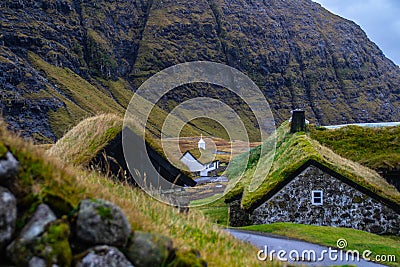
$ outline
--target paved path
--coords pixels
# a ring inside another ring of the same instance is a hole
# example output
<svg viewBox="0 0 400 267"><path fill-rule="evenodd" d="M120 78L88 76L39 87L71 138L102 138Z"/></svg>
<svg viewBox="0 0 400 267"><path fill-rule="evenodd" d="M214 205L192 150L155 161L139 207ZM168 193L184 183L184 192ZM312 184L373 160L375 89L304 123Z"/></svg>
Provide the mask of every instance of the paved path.
<svg viewBox="0 0 400 267"><path fill-rule="evenodd" d="M290 262L311 266L325 266L350 264L355 266L366 267L371 267L386 266L362 260L360 254L360 261L354 260L352 256L346 258L346 252L339 250L318 245L302 241L293 240L283 237L272 236L264 233L233 229L225 229L236 238L250 243L264 251L258 255L262 258L266 256L265 251L269 255L273 250L275 251L274 256L277 260L278 251L282 250L286 252L286 255L282 255L280 259L285 258ZM308 253L311 251L315 252L315 257L312 253ZM329 250L333 252L329 257ZM297 259L297 251L299 256ZM324 254L324 258L320 256ZM325 254L322 253L326 250ZM296 251L292 253L291 251Z"/></svg>

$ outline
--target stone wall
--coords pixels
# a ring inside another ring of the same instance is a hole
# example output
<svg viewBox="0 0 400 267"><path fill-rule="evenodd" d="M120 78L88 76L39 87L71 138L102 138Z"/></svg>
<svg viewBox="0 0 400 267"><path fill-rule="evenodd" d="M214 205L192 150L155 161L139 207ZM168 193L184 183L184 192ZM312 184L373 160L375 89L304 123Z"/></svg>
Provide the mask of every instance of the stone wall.
<svg viewBox="0 0 400 267"><path fill-rule="evenodd" d="M229 216L229 220L230 226L237 227L245 226L251 224L250 218L248 213L246 212L240 207L241 199L236 199L238 200L233 200L229 205L230 211Z"/></svg>
<svg viewBox="0 0 400 267"><path fill-rule="evenodd" d="M357 229L379 234L391 234L400 235L400 215L392 209L334 177L311 165L270 199L257 208L249 215L251 224L266 224L276 222L288 222L317 225L344 227ZM312 190L323 190L323 205L313 205L311 201Z"/></svg>

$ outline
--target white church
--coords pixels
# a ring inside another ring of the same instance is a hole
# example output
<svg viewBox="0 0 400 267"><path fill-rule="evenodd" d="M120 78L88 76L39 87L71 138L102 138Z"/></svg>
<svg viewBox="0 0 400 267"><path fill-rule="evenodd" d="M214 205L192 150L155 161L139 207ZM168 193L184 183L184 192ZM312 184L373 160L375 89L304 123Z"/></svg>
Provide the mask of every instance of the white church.
<svg viewBox="0 0 400 267"><path fill-rule="evenodd" d="M183 154L183 155L180 159L181 163L182 162L189 168L190 172L194 173L195 175L199 175L203 177L205 176L209 176L210 172L217 170L219 167L219 160L216 160L212 162L206 163L204 164L199 161L188 151ZM201 151L206 149L206 144L201 135L201 137L199 141L198 142L198 147Z"/></svg>

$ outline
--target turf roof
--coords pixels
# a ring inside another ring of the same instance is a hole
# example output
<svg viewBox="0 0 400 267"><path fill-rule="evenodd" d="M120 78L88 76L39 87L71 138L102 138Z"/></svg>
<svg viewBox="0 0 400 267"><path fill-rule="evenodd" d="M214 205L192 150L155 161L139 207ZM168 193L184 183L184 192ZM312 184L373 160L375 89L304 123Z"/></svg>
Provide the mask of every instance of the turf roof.
<svg viewBox="0 0 400 267"><path fill-rule="evenodd" d="M288 122L284 122L276 131L276 148L275 155L268 153L258 157L260 148L255 148L250 151L250 159L254 159L255 162L248 164L246 169L239 182L235 183L241 177L235 169L235 164L248 157L244 154L240 155L232 161L232 167L228 173L230 180L230 184L227 188L226 200L229 201L241 195L241 206L245 209L251 209L260 202L263 197L281 185L302 167L309 162L315 162L346 178L355 185L362 188L388 202L398 206L400 205L400 193L375 171L340 156L311 138L308 134L303 132L292 134L289 133L290 127ZM273 163L269 172L265 177L252 177L257 165L256 162L260 161L261 167L270 157L274 157ZM252 192L249 189L249 184L255 180L263 179L262 183L257 189Z"/></svg>
<svg viewBox="0 0 400 267"><path fill-rule="evenodd" d="M105 114L85 119L67 133L53 146L48 151L50 155L56 156L60 157L63 161L79 165L88 165L92 159L121 132L122 128L123 120L120 116L112 114Z"/></svg>

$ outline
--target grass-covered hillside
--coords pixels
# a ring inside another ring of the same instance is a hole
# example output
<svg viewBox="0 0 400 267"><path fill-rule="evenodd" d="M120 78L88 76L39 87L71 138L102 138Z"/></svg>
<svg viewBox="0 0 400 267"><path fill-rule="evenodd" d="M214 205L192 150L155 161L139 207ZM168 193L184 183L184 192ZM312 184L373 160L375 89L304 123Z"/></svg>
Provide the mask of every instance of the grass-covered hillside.
<svg viewBox="0 0 400 267"><path fill-rule="evenodd" d="M17 182L13 186L13 190L16 194L18 201L18 213L17 232L25 224L38 204L43 202L48 204L56 213L68 215L73 211L81 199L88 198L100 198L111 201L120 206L126 214L134 230L140 230L164 234L173 238L174 242L177 247L195 248L200 250L202 257L208 262L209 266L260 266L256 258L256 249L247 244L238 241L214 227L202 214L194 210L189 211L189 213L181 213L176 209L155 201L140 190L100 175L78 167L74 167L53 156L47 156L45 152L30 143L26 142L7 131L3 122L0 124L0 157L3 157L8 150L16 157L20 165Z"/></svg>
<svg viewBox="0 0 400 267"><path fill-rule="evenodd" d="M147 79L156 72L176 64L193 61L212 61L229 65L245 73L255 82L271 104L272 111L278 123L286 119L292 109L304 107L311 121L321 124L346 123L357 121L397 121L400 117L398 95L400 85L399 70L366 35L358 25L331 13L313 1L305 0L290 1L200 0L175 1L171 0L88 0L82 1L68 0L58 1L4 0L0 6L0 26L2 30L0 48L1 91L0 104L4 118L14 129L23 131L23 135L32 137L42 142L55 141L84 118L105 112L122 113L134 91ZM221 100L237 111L247 128L252 132L256 123L250 111L239 97L219 87L203 86L189 86L175 90L160 101L159 106L169 111L185 100L200 96L210 96ZM206 125L204 121L197 124L211 131L214 125Z"/></svg>
<svg viewBox="0 0 400 267"><path fill-rule="evenodd" d="M400 127L386 127L378 128L354 126L349 126L338 129L330 130L324 128L311 128L311 137L317 140L322 144L330 148L338 154L344 157L360 163L375 170L389 170L387 171L396 170L400 171Z"/></svg>
<svg viewBox="0 0 400 267"><path fill-rule="evenodd" d="M227 188L228 193L226 198L229 199L239 194L243 194L241 204L244 209L249 209L259 201L264 195L269 193L276 186L287 178L310 159L318 162L333 170L363 187L371 191L393 203L400 204L400 194L394 186L390 185L375 171L338 155L312 138L309 133L300 132L293 134L289 133L289 123L287 122L279 127L276 132L276 150L274 155L270 153L260 156L260 148L255 148L249 151L250 155L248 164L246 170L242 176L238 174L237 170L233 167L228 175L231 179L230 184ZM272 157L274 157L272 165L269 173L263 176L257 177L252 177L258 162L262 164ZM261 184L258 189L253 191L249 190L249 185L252 180L261 181ZM233 166L238 165L246 158L247 154L242 154L232 161ZM235 184L238 179L242 179L236 185Z"/></svg>

